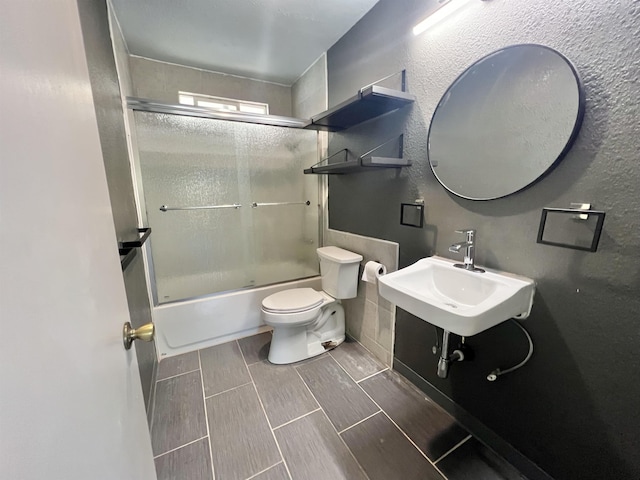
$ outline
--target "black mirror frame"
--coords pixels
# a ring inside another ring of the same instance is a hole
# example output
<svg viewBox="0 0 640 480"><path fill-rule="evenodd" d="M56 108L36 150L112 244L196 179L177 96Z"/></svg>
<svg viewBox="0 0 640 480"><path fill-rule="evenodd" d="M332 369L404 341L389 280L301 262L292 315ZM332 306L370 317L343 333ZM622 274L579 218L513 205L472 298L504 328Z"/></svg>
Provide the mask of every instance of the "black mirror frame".
<svg viewBox="0 0 640 480"><path fill-rule="evenodd" d="M427 136L427 160L432 173L436 179L447 191L456 196L464 199L478 201L485 201L494 200L507 197L518 193L532 186L540 181L548 175L560 162L567 154L572 147L576 140L583 122L586 102L584 85L580 76L574 64L565 55L550 47L543 45L532 43L522 43L508 46L494 51L484 56L472 64L459 74L446 90L442 96L432 115ZM578 91L578 110L573 128L565 146L558 156L547 169L534 180L521 188L505 195L487 198L474 198L465 196L453 191L442 182L435 172L430 159L430 137L434 119L440 107L450 90L465 74L479 63L492 56L503 51L524 46L530 46L542 48L552 51L564 60L571 70L576 80Z"/></svg>

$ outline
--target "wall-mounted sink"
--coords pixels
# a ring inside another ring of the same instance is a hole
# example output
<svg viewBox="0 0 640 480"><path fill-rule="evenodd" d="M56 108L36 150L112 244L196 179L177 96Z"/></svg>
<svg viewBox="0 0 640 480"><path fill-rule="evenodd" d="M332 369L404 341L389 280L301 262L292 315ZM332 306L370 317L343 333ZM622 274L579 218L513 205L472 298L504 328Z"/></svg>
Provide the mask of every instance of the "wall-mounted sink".
<svg viewBox="0 0 640 480"><path fill-rule="evenodd" d="M535 289L535 282L529 278L488 269L483 274L453 267L455 261L436 256L422 259L412 265L378 278L380 295L403 309L436 326L461 336L471 336L477 334L513 317L521 319L528 317L532 306Z"/></svg>

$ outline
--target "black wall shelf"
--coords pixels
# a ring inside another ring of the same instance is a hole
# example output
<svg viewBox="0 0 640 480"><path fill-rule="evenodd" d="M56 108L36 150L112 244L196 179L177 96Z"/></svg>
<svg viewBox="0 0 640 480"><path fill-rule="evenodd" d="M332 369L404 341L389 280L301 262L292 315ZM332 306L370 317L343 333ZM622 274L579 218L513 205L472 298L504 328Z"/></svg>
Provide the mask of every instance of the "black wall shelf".
<svg viewBox="0 0 640 480"><path fill-rule="evenodd" d="M350 161L320 166L315 166L304 170L304 174L342 174L362 172L369 168L399 168L411 165L410 161L400 158L378 157L365 157Z"/></svg>
<svg viewBox="0 0 640 480"><path fill-rule="evenodd" d="M352 160L348 160L349 150L345 149L339 151L309 168L304 170L304 174L342 174L355 173L369 170L385 168L399 168L412 165L409 160L403 158L403 134L387 141L358 157ZM375 152L389 146L390 142L398 142L398 151L396 157L378 155L374 155ZM338 156L343 153L344 160L331 163L328 162L332 159Z"/></svg>
<svg viewBox="0 0 640 480"><path fill-rule="evenodd" d="M376 85L372 85L362 89L356 95L328 110L312 117L310 124L304 128L309 129L334 132L343 130L403 107L416 101L414 96L402 91Z"/></svg>

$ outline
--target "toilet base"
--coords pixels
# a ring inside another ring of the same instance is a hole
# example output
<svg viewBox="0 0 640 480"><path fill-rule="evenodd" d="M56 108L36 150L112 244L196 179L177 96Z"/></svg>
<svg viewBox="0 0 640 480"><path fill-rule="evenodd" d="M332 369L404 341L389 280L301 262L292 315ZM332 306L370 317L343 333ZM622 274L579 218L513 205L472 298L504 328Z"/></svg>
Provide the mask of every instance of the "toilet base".
<svg viewBox="0 0 640 480"><path fill-rule="evenodd" d="M298 362L324 353L341 344L345 338L345 324L344 309L338 301L324 307L323 312L329 315L324 325L317 326L318 322L306 326L288 327L279 326L274 328L268 358L269 362L275 364L288 364Z"/></svg>

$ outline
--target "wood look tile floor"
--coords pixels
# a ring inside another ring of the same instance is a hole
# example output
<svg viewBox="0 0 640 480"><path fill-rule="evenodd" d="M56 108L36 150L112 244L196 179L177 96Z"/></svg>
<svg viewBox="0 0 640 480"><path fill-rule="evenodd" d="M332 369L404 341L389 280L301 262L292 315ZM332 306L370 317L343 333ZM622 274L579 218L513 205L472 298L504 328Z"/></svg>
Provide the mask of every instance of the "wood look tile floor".
<svg viewBox="0 0 640 480"><path fill-rule="evenodd" d="M151 430L158 480L365 480L446 479L519 480L525 478L466 432L452 417L396 372L385 367L358 343L349 339L330 353L293 365L272 365L266 359L271 334L262 334L163 360L159 366Z"/></svg>

